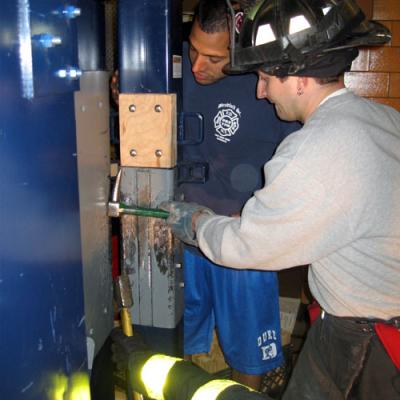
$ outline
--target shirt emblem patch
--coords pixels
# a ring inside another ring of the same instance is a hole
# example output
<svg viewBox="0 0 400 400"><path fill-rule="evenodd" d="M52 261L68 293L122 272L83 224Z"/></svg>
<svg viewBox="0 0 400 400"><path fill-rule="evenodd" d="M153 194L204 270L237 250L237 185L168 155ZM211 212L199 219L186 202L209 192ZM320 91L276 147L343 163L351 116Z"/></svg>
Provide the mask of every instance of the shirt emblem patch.
<svg viewBox="0 0 400 400"><path fill-rule="evenodd" d="M229 142L231 137L236 133L239 128L240 122L239 124L241 114L240 109L233 105L229 103L223 104L218 104L218 111L214 119L215 135L218 140L224 143Z"/></svg>

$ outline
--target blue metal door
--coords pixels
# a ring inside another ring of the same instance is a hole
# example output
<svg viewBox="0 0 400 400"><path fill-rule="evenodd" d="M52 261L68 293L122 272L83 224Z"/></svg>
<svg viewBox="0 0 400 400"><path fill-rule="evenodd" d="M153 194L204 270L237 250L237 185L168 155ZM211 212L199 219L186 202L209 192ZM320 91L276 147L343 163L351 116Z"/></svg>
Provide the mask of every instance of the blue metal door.
<svg viewBox="0 0 400 400"><path fill-rule="evenodd" d="M87 358L84 313L77 166L77 158L73 93L78 87L76 21L79 11L77 1L72 1L67 5L63 0L3 0L0 16L0 326L0 399L62 399L62 393L80 390L88 397L87 378Z"/></svg>

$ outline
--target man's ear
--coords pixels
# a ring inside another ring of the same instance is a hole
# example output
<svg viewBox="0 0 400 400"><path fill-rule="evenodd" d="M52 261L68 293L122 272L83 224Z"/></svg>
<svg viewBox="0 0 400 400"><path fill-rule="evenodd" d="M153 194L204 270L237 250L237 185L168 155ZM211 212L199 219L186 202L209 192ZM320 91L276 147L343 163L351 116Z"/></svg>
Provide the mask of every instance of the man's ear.
<svg viewBox="0 0 400 400"><path fill-rule="evenodd" d="M308 77L304 77L301 76L297 77L297 95L299 96L303 95L308 85Z"/></svg>

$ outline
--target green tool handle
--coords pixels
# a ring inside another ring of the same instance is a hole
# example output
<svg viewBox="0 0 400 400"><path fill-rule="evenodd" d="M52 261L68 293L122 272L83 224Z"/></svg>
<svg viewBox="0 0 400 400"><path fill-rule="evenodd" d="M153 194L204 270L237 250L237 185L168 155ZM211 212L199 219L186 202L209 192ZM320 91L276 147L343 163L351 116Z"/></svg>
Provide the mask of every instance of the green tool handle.
<svg viewBox="0 0 400 400"><path fill-rule="evenodd" d="M169 212L161 209L140 207L128 205L123 203L120 203L120 209L122 209L124 214L128 214L147 217L152 217L166 219L169 217Z"/></svg>

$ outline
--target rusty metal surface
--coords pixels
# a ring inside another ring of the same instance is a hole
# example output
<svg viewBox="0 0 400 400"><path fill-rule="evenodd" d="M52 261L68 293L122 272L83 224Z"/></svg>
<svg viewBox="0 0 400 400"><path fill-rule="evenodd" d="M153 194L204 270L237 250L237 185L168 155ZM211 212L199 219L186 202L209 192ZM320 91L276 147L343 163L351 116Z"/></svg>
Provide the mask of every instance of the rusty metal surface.
<svg viewBox="0 0 400 400"><path fill-rule="evenodd" d="M181 268L181 253L180 244L174 242L171 232L163 219L123 215L121 219L122 233L122 269L130 278L133 296L132 319L135 324L161 328L174 328L182 316L183 308L183 291L181 283L183 280ZM155 169L123 168L121 184L121 201L127 204L155 208L163 201L172 199L174 190L175 171L171 169Z"/></svg>

